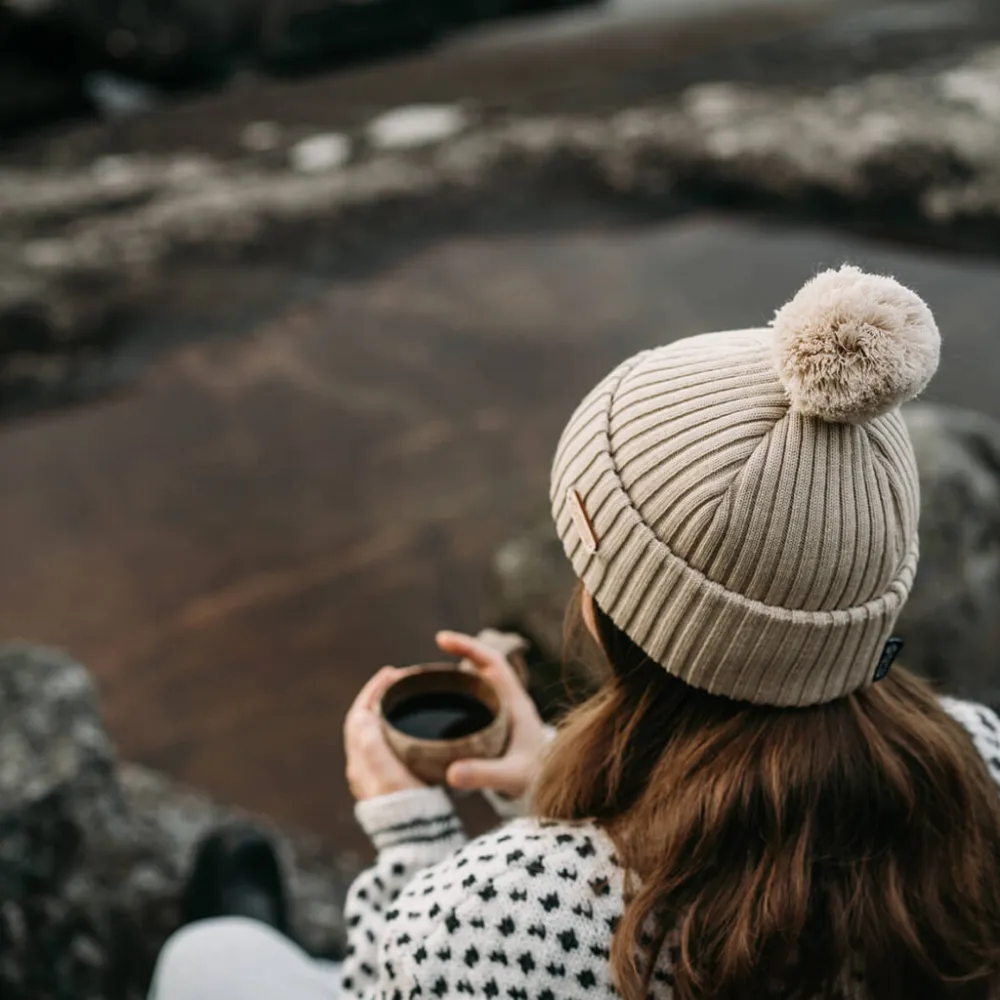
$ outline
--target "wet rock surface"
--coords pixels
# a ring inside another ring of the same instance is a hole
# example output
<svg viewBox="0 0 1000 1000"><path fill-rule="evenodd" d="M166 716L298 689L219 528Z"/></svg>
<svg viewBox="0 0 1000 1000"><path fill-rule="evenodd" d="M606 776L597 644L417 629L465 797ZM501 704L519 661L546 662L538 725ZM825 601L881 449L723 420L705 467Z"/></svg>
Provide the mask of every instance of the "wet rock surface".
<svg viewBox="0 0 1000 1000"><path fill-rule="evenodd" d="M1000 604L1000 422L959 408L920 403L903 409L918 460L921 489L921 565L913 591L897 630L906 643L900 662L938 683L944 691L1000 707L1000 626L996 612ZM486 616L499 627L520 631L533 642L534 689L542 694L550 712L560 705L562 615L576 582L547 511L499 547L492 561ZM587 687L587 675L577 670L578 679Z"/></svg>
<svg viewBox="0 0 1000 1000"><path fill-rule="evenodd" d="M323 227L332 252L352 253L367 234L389 244L416 219L429 239L490 204L500 218L504 208L527 198L564 200L575 195L668 215L701 203L753 206L966 246L992 248L1000 231L1000 48L988 48L944 65L880 74L820 91L730 83L702 83L684 89L674 101L598 115L507 116L467 107L436 107L437 132L414 149L388 149L381 130L367 126L336 135L336 154L288 134L289 149L276 139L264 151L235 161L188 153L162 157L110 156L71 170L4 169L0 174L0 379L8 395L33 379L40 393L84 369L90 353L112 351L121 331L120 316L142 309L148 294L169 280L172 264L192 252L216 257L270 245L296 227Z"/></svg>
<svg viewBox="0 0 1000 1000"><path fill-rule="evenodd" d="M1000 422L962 409L921 404L907 408L907 422L917 457L921 478L921 567L899 627L907 642L902 661L942 684L947 690L1000 706L1000 616L996 613L1000 605Z"/></svg>
<svg viewBox="0 0 1000 1000"><path fill-rule="evenodd" d="M160 775L132 766L120 766L99 714L92 683L85 669L64 654L25 645L0 645L0 994L7 1000L93 998L97 1000L138 1000L145 997L153 962L165 937L177 926L177 895L196 840L210 827L238 816L202 795L174 786ZM308 945L322 953L341 940L343 891L351 870L348 857L336 861L311 839L280 837L301 934Z"/></svg>

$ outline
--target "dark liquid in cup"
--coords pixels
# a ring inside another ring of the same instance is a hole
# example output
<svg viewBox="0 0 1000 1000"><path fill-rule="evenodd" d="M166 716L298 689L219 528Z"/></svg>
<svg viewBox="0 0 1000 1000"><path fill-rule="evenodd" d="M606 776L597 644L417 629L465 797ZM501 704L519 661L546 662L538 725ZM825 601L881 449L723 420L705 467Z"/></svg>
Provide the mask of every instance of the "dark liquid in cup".
<svg viewBox="0 0 1000 1000"><path fill-rule="evenodd" d="M388 712L387 720L393 727L412 738L434 740L456 739L468 736L487 727L494 719L493 713L480 701L469 695L456 692L440 692L420 694L403 700Z"/></svg>

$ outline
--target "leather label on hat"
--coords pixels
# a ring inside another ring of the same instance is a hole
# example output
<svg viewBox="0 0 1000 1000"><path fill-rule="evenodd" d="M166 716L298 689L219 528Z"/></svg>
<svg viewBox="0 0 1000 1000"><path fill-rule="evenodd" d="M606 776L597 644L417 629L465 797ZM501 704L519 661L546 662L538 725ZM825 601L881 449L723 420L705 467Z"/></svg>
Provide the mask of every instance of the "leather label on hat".
<svg viewBox="0 0 1000 1000"><path fill-rule="evenodd" d="M886 642L882 655L876 667L873 679L876 682L884 678L888 673L904 644L903 640L898 637L890 637Z"/></svg>
<svg viewBox="0 0 1000 1000"><path fill-rule="evenodd" d="M598 539L592 521L587 513L581 494L574 488L569 488L567 492L567 500L569 504L570 513L579 536L586 551L591 555L596 554L598 547Z"/></svg>

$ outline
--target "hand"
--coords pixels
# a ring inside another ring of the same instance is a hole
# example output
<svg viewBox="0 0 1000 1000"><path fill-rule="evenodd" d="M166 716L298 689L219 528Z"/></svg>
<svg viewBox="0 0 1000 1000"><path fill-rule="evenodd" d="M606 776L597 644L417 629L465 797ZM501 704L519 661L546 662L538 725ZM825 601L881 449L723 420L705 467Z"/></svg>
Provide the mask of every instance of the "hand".
<svg viewBox="0 0 1000 1000"><path fill-rule="evenodd" d="M491 789L513 799L523 796L531 784L538 769L541 756L549 741L542 721L533 702L506 656L475 638L455 632L440 632L436 638L438 646L445 652L464 658L485 678L492 683L508 707L511 718L511 737L505 756L495 759L470 759L453 763L447 773L448 784L457 789L468 790Z"/></svg>
<svg viewBox="0 0 1000 1000"><path fill-rule="evenodd" d="M354 797L360 801L400 791L426 787L403 764L395 755L386 741L375 708L380 697L402 672L393 667L385 667L370 679L360 692L345 719L344 730L347 781Z"/></svg>

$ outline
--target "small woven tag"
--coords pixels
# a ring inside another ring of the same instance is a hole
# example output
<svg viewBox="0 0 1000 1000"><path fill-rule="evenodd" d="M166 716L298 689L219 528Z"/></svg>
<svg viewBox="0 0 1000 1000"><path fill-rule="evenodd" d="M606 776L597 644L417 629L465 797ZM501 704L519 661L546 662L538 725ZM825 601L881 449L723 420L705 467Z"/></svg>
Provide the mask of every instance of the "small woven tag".
<svg viewBox="0 0 1000 1000"><path fill-rule="evenodd" d="M890 637L886 643L881 657L875 671L872 679L876 682L882 680L888 673L893 663L898 655L904 644L903 640L898 637Z"/></svg>
<svg viewBox="0 0 1000 1000"><path fill-rule="evenodd" d="M570 488L567 493L567 499L573 521L585 550L590 554L596 554L598 547L598 538L592 522L586 511L582 497L575 488Z"/></svg>

